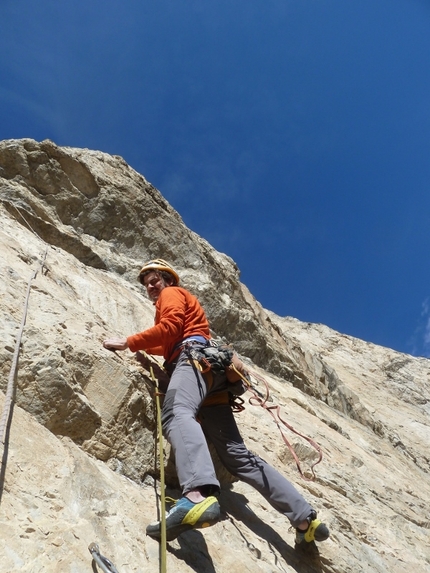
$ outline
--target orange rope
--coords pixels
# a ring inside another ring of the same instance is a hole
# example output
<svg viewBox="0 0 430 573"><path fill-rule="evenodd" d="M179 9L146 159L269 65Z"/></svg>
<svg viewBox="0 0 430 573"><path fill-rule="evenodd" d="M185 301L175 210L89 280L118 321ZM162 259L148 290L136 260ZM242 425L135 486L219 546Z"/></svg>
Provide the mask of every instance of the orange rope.
<svg viewBox="0 0 430 573"><path fill-rule="evenodd" d="M279 405L267 405L270 395L270 393L267 381L261 376L256 373L252 370L252 374L256 379L264 384L266 392L264 397L259 396L253 387L248 387L248 389L252 395L248 402L252 405L259 405L268 411L277 425L283 439L294 459L298 470L303 479L307 481L312 481L316 479L314 467L322 461L323 455L320 446L311 438L302 434L296 430L281 417L280 413L281 409ZM292 445L287 438L282 427L282 425L287 428L295 434L306 440L319 454L318 460L310 466L313 477L309 478L305 476L301 468L299 459Z"/></svg>

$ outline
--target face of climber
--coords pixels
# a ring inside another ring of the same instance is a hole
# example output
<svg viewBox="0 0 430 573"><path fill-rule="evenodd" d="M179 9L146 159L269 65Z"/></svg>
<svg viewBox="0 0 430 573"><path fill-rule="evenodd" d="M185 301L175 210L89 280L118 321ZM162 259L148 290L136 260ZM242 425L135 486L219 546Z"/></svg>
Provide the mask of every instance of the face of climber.
<svg viewBox="0 0 430 573"><path fill-rule="evenodd" d="M144 276L143 283L146 289L148 295L151 301L155 303L158 299L162 290L168 285L163 278L157 271L153 271Z"/></svg>

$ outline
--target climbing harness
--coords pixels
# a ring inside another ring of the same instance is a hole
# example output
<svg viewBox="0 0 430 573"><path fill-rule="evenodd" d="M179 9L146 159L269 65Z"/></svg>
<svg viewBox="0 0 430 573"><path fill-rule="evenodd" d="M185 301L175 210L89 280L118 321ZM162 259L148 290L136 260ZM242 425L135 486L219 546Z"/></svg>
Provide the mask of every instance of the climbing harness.
<svg viewBox="0 0 430 573"><path fill-rule="evenodd" d="M105 573L118 573L118 571L114 565L107 558L100 554L99 548L97 544L93 542L89 546L88 548L95 562L101 569Z"/></svg>
<svg viewBox="0 0 430 573"><path fill-rule="evenodd" d="M223 344L220 345L211 339L206 346L196 346L185 344L184 349L188 355L189 359L197 366L202 375L212 374L225 376L227 380L227 389L229 394L234 397L240 396L246 392L251 385L248 374L248 372L243 363L231 346ZM210 381L209 387L212 385Z"/></svg>

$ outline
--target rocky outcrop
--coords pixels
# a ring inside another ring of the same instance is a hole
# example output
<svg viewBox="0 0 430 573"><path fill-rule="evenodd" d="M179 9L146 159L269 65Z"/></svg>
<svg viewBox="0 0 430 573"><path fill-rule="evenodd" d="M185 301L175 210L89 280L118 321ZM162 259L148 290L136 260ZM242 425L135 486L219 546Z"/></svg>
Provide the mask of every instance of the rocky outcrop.
<svg viewBox="0 0 430 573"><path fill-rule="evenodd" d="M87 150L58 147L50 141L39 143L29 140L3 141L0 151L1 176L3 180L0 199L5 208L16 218L18 210L41 239L67 252L88 267L112 272L135 284L136 275L143 261L153 257L162 257L172 262L179 270L185 285L199 294L216 333L234 341L238 349L259 363L270 366L273 371L288 377L293 366L288 366L291 360L276 342L276 336L266 336L272 330L270 324L259 320L259 310L244 286L240 284L238 268L230 258L212 249L208 243L186 228L178 214L146 179L129 167L122 158Z"/></svg>
<svg viewBox="0 0 430 573"><path fill-rule="evenodd" d="M294 571L423 573L430 567L429 396L430 360L405 355L337 333L323 325L307 324L266 311L240 282L237 265L185 227L181 219L159 192L120 158L94 151L59 147L49 141L13 140L0 143L0 275L2 343L0 347L1 388L5 390L22 314L27 282L46 250L46 262L31 285L28 316L21 347L14 412L0 476L0 554L3 571L91 571L89 543L95 540L121 573L159 570L157 543L145 536L145 525L157 516L156 494L158 471L156 459L154 390L150 375L129 352L115 354L102 348L101 341L109 335L127 335L152 325L154 309L135 280L142 260L161 255L177 266L184 284L201 298L215 334L233 342L245 361L268 381L273 402L279 404L290 424L322 445L324 456L315 481L302 481L271 417L262 409L248 405L237 419L248 445L286 474L318 510L333 532L331 538L312 553L296 552L287 521L250 488L221 473L223 521L206 531L191 531L168 545L168 571ZM306 469L317 456L306 440L290 435ZM167 479L170 490L176 486L174 471L166 449Z"/></svg>

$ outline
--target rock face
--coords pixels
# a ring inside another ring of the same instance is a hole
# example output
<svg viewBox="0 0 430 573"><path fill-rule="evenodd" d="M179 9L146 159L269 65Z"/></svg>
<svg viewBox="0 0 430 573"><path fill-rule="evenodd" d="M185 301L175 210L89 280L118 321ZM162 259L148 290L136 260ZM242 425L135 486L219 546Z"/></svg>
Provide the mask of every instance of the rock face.
<svg viewBox="0 0 430 573"><path fill-rule="evenodd" d="M223 521L208 530L189 532L168 545L167 570L209 572L234 571L297 572L423 572L430 570L429 390L430 360L409 356L334 332L327 327L279 317L262 308L240 281L236 264L185 227L180 217L156 189L118 157L83 149L61 148L49 141L13 140L0 142L0 174L1 322L4 343L0 345L1 389L6 388L29 279L46 252L46 262L31 284L28 315L21 346L14 411L0 475L0 555L3 572L91 572L90 543L95 540L120 573L159 571L158 544L145 536L145 525L157 517L157 450L153 384L148 371L141 367L129 352L115 354L102 348L101 341L108 336L133 334L153 324L153 308L135 279L142 261L156 256L168 259L179 271L182 282L202 300L215 334L233 343L248 365L268 381L272 402L281 405L283 419L320 444L325 455L314 481L303 481L272 419L264 409L249 405L237 418L247 445L286 474L318 510L333 534L316 552L294 550L294 536L286 519L273 510L254 490L221 472ZM317 455L306 441L292 434L288 435L307 470ZM166 447L167 479L170 490L177 485ZM261 381L255 378L257 389L264 391Z"/></svg>

